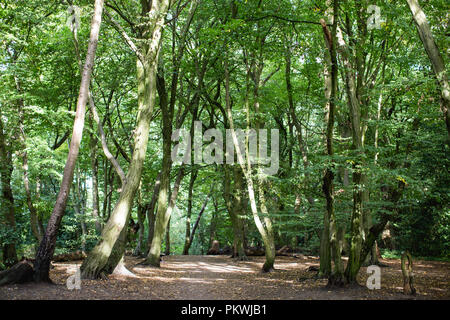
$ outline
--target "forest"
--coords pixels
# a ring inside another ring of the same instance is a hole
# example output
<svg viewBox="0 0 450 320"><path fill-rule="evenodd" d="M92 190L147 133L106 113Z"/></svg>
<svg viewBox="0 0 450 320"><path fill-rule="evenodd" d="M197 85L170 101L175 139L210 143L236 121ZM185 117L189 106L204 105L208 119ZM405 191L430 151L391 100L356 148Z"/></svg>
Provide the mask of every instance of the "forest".
<svg viewBox="0 0 450 320"><path fill-rule="evenodd" d="M442 0L0 0L0 299L113 299L450 299L450 89L448 78L450 4Z"/></svg>

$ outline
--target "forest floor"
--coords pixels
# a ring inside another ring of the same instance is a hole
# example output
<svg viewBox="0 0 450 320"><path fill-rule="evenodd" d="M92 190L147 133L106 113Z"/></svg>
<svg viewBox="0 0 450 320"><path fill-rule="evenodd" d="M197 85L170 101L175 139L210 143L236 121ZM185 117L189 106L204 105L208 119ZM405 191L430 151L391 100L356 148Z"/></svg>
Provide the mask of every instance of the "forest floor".
<svg viewBox="0 0 450 320"><path fill-rule="evenodd" d="M82 280L81 290L67 290L66 279L75 273L81 262L55 263L50 275L55 285L46 285L33 283L0 287L0 299L117 299L173 300L171 299L202 300L248 300L252 299L265 300L279 299L283 300L324 299L450 299L450 262L423 261L419 260L414 263L415 284L417 296L406 296L402 293L403 285L400 260L386 259L380 261L387 266L381 269L381 290L369 290L364 286L331 290L326 288L327 280L315 279L316 272L306 271L311 266L319 266L318 258L309 256L301 258L285 257L277 257L274 272L264 274L260 271L265 257L250 257L248 261L240 262L225 256L166 256L161 263L161 268L142 267L137 264L143 260L132 257L126 257L126 265L137 277L110 276L109 280ZM367 279L366 268L362 268L359 275L359 284L365 284Z"/></svg>

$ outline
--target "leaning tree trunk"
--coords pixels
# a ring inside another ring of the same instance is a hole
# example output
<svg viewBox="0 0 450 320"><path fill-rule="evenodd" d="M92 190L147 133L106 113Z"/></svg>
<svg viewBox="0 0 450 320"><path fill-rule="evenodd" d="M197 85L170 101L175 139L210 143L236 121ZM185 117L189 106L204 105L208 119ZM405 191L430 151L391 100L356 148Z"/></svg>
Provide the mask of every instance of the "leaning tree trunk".
<svg viewBox="0 0 450 320"><path fill-rule="evenodd" d="M417 0L407 0L410 9L419 34L419 36L424 46L431 63L440 88L442 101L441 105L448 133L448 137L450 140L450 88L447 77L444 61L432 34L430 26L424 13Z"/></svg>
<svg viewBox="0 0 450 320"><path fill-rule="evenodd" d="M264 220L264 225L258 212L254 184L252 176L249 152L248 147L245 148L245 154L247 163L245 163L244 156L240 147L234 127L231 106L230 89L228 63L228 57L225 57L224 65L226 94L226 113L230 126L232 138L235 150L237 151L237 158L246 180L251 210L255 224L261 236L265 246L265 253L266 259L262 269L265 272L269 272L274 269L275 253L276 255L273 233L272 224L270 218L267 214L267 209L265 205L265 201L261 183L259 186L261 212L265 215ZM249 111L248 101L246 101L247 111L248 113Z"/></svg>
<svg viewBox="0 0 450 320"><path fill-rule="evenodd" d="M135 130L133 155L125 184L123 188L118 201L110 217L103 230L101 239L81 266L82 277L93 279L100 277L112 272L122 258L126 239L126 228L130 215L135 195L140 183L148 143L149 129L155 103L156 93L156 80L157 64L161 41L162 27L169 5L169 0L152 1L152 6L148 13L151 18L149 28L152 32L148 35L150 40L145 45L144 53L137 58L138 81L138 100L139 104L136 129Z"/></svg>
<svg viewBox="0 0 450 320"><path fill-rule="evenodd" d="M93 122L92 121L93 117L92 106L89 118L89 123L91 132L90 133L90 147L91 159L92 181L92 215L95 221L95 225L96 231L100 234L102 230L102 226L101 221L99 215L99 201L98 178L98 167L97 148L97 144L98 140L94 132Z"/></svg>
<svg viewBox="0 0 450 320"><path fill-rule="evenodd" d="M94 62L102 16L104 0L96 0L93 19L92 17L90 39L85 64L83 70L80 87L72 136L69 152L59 193L56 200L55 206L48 222L46 231L37 253L35 263L35 272L34 279L38 282L42 281L46 282L50 282L49 274L50 262L54 252L55 248L57 234L62 218L64 214L72 182L76 162L79 152L82 136L84 124L86 104L89 97L89 86Z"/></svg>

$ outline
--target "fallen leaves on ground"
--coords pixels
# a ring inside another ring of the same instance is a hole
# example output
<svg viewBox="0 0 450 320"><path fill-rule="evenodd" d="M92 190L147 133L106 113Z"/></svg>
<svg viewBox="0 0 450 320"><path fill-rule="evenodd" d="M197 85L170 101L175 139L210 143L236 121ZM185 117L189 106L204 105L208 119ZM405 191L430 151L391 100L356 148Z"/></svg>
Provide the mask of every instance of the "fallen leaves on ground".
<svg viewBox="0 0 450 320"><path fill-rule="evenodd" d="M381 260L387 266L381 268L381 290L370 290L364 286L369 275L362 267L357 280L362 286L334 289L326 288L327 279L316 279L316 273L306 270L312 266L319 266L318 257L304 257L300 259L289 257L277 257L274 272L264 273L260 272L265 257L252 257L247 261L237 261L225 256L165 256L160 268L146 267L137 265L142 259L127 256L125 260L127 268L135 274L137 278L112 276L107 280L82 280L81 290L67 290L66 279L75 273L81 262L73 262L55 263L50 275L55 285L33 283L0 287L0 299L79 299L86 300L120 299L171 300L175 299L248 300L273 300L358 299L450 299L450 262L415 261L414 267L416 296L404 296L403 291L403 281L399 260Z"/></svg>

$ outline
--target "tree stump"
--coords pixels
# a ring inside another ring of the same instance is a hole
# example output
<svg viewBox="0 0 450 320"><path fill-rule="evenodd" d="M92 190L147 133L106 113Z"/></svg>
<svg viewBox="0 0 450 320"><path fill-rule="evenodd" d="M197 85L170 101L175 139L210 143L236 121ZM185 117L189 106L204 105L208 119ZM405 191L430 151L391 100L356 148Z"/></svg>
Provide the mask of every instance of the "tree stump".
<svg viewBox="0 0 450 320"><path fill-rule="evenodd" d="M414 295L416 294L416 290L413 285L413 261L411 256L409 252L405 251L402 255L401 260L401 265L403 276L403 290L405 295ZM406 260L408 260L408 266L406 266Z"/></svg>

